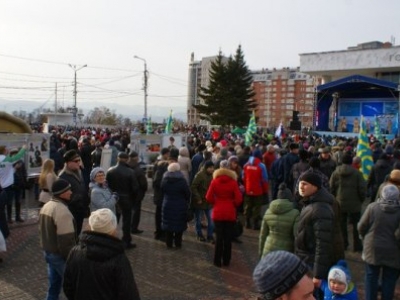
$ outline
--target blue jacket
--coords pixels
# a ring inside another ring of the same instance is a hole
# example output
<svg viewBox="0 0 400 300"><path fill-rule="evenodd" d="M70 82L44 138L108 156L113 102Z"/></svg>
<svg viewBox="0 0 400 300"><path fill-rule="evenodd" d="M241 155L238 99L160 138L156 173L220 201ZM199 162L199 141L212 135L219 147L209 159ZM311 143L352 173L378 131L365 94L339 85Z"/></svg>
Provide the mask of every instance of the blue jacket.
<svg viewBox="0 0 400 300"><path fill-rule="evenodd" d="M180 171L172 172L167 171L164 175L161 184L161 189L163 194L162 211L162 229L167 231L182 232L186 230L187 226L187 212L190 199L190 190L187 182L183 175Z"/></svg>

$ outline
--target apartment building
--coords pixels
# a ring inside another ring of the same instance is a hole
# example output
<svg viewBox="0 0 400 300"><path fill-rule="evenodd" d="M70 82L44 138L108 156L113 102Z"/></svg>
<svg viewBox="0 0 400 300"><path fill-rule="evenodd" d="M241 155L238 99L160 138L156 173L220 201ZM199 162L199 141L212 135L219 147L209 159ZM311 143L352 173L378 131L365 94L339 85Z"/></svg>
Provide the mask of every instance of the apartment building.
<svg viewBox="0 0 400 300"><path fill-rule="evenodd" d="M299 71L299 68L287 68L277 69L265 69L253 72L253 86L256 94L255 98L258 103L258 109L257 113L258 121L258 126L267 127L276 127L281 123L288 129L293 115L293 111L299 111L299 119L302 123L302 125L307 127L312 125L313 114L314 110L314 90L319 81L313 77Z"/></svg>

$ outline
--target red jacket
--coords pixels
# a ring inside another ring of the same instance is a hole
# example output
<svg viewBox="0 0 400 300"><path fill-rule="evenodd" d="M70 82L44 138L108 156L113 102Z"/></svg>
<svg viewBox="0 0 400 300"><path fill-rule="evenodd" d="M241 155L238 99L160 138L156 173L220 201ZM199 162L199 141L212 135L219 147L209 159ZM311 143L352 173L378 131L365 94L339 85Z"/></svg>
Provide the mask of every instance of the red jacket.
<svg viewBox="0 0 400 300"><path fill-rule="evenodd" d="M276 155L275 152L270 152L266 151L263 156L263 161L266 167L268 172L270 173L272 164L276 159Z"/></svg>
<svg viewBox="0 0 400 300"><path fill-rule="evenodd" d="M215 221L236 221L236 208L240 205L243 200L237 181L237 177L236 173L228 169L221 168L217 170L213 173L213 179L211 183L207 192L206 197L207 202L213 205L212 214L212 219Z"/></svg>
<svg viewBox="0 0 400 300"><path fill-rule="evenodd" d="M251 156L248 161L243 168L243 180L245 189L245 193L250 196L260 196L264 194L268 193L268 178L267 171L265 165L261 163L260 159L255 157Z"/></svg>

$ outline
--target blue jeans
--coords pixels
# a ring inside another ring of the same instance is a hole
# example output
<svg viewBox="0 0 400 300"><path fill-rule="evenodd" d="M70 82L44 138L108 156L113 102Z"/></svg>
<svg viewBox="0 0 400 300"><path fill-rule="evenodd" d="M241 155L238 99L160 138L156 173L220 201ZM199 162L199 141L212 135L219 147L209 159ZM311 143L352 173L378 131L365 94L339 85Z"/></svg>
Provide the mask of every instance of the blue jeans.
<svg viewBox="0 0 400 300"><path fill-rule="evenodd" d="M365 275L365 300L376 300L378 294L379 276L382 269L382 280L381 300L389 300L393 299L396 282L400 273L399 269L396 269L384 266L377 266L366 264Z"/></svg>
<svg viewBox="0 0 400 300"><path fill-rule="evenodd" d="M214 228L214 224L212 220L211 219L211 209L195 209L195 222L196 232L197 236L203 236L201 224L202 213L204 212L205 215L207 219L207 237L213 237Z"/></svg>
<svg viewBox="0 0 400 300"><path fill-rule="evenodd" d="M49 286L46 300L59 300L59 295L61 291L63 280L63 276L65 268L65 261L60 255L47 252L46 251L44 255L48 266L48 276Z"/></svg>

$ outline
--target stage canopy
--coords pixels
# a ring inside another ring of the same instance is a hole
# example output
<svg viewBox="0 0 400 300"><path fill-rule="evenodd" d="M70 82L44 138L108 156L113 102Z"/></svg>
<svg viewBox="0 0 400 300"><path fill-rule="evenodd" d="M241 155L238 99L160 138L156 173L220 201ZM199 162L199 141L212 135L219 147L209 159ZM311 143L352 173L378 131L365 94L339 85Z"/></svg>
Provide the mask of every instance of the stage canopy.
<svg viewBox="0 0 400 300"><path fill-rule="evenodd" d="M344 101L352 99L359 99L375 101L378 99L385 99L393 101L398 101L399 97L398 84L369 77L358 75L354 75L342 78L338 80L317 86L317 115L318 120L316 129L325 131L334 129L329 127L329 109L336 96L338 101Z"/></svg>

